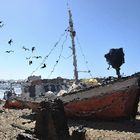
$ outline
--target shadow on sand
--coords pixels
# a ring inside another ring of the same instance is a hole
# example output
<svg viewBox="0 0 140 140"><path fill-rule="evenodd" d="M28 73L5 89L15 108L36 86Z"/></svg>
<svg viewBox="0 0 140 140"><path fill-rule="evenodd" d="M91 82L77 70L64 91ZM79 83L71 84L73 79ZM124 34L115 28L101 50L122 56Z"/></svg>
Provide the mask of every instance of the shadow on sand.
<svg viewBox="0 0 140 140"><path fill-rule="evenodd" d="M88 121L82 120L68 120L68 124L71 128L72 125L73 127L76 126L82 125L82 126L95 129L104 130L112 130L112 131L114 130L122 132L122 131L136 133L140 133L140 120L136 119L135 121L122 120L116 121L107 121L91 120L93 121L89 120Z"/></svg>

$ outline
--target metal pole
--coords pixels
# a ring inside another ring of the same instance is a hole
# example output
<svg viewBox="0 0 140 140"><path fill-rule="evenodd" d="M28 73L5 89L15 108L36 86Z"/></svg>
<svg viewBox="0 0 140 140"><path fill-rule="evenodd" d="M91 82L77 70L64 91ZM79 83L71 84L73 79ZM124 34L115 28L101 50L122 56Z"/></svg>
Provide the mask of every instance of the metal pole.
<svg viewBox="0 0 140 140"><path fill-rule="evenodd" d="M78 77L77 64L76 54L75 45L74 36L75 38L76 33L73 28L73 23L71 11L69 9L69 26L70 34L72 41L72 47L73 59L74 73L75 82L77 85L78 81Z"/></svg>

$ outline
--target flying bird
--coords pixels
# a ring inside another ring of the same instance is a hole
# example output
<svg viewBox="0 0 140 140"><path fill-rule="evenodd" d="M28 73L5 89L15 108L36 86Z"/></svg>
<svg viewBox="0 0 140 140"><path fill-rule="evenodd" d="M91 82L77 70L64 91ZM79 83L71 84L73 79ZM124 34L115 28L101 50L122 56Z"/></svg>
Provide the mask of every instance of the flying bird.
<svg viewBox="0 0 140 140"><path fill-rule="evenodd" d="M1 28L5 25L3 24L1 24L0 27Z"/></svg>
<svg viewBox="0 0 140 140"><path fill-rule="evenodd" d="M70 46L69 47L72 51L72 47Z"/></svg>
<svg viewBox="0 0 140 140"><path fill-rule="evenodd" d="M23 46L22 49L24 49L26 51L31 51L29 49Z"/></svg>
<svg viewBox="0 0 140 140"><path fill-rule="evenodd" d="M4 25L3 21L0 21L0 27L1 29Z"/></svg>
<svg viewBox="0 0 140 140"><path fill-rule="evenodd" d="M43 57L39 56L33 56L33 58L34 58L38 59Z"/></svg>
<svg viewBox="0 0 140 140"><path fill-rule="evenodd" d="M7 53L15 52L12 50L8 50L10 51L4 51Z"/></svg>
<svg viewBox="0 0 140 140"><path fill-rule="evenodd" d="M30 65L34 62L31 61L29 61L29 65Z"/></svg>
<svg viewBox="0 0 140 140"><path fill-rule="evenodd" d="M9 46L10 45L14 42L13 41L11 38L8 42Z"/></svg>
<svg viewBox="0 0 140 140"><path fill-rule="evenodd" d="M45 62L44 65L40 68L45 68L46 66Z"/></svg>
<svg viewBox="0 0 140 140"><path fill-rule="evenodd" d="M26 57L26 60L30 59L32 57Z"/></svg>
<svg viewBox="0 0 140 140"><path fill-rule="evenodd" d="M32 53L35 49L35 47L32 47Z"/></svg>

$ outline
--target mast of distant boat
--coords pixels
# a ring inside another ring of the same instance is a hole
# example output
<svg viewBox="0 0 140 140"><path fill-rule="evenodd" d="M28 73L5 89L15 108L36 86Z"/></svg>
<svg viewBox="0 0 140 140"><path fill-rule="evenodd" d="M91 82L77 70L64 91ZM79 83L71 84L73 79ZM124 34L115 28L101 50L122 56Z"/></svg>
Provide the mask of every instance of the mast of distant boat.
<svg viewBox="0 0 140 140"><path fill-rule="evenodd" d="M72 41L72 49L73 59L74 73L75 82L77 85L78 81L78 77L77 64L76 54L75 43L74 36L75 38L76 32L74 31L73 24L72 15L71 10L68 10L69 14L69 28L70 34Z"/></svg>

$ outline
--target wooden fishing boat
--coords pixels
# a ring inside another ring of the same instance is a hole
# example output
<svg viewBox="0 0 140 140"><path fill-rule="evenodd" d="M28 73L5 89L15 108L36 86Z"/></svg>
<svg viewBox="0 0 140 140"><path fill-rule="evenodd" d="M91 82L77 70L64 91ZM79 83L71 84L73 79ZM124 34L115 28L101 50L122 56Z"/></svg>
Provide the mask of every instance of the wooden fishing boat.
<svg viewBox="0 0 140 140"><path fill-rule="evenodd" d="M83 118L106 119L104 120L111 119L118 119L120 118L131 119L136 117L139 99L140 91L140 74L138 73L128 77L119 79L111 83L105 85L101 85L96 87L92 87L67 94L62 95L64 96L45 98L38 98L34 100L26 100L18 98L13 100L7 100L4 107L7 108L14 108L18 109L29 108L34 110L35 111L39 108L40 102L46 100L53 100L56 98L58 98L62 100L64 104L64 109L67 116L67 117L74 118Z"/></svg>
<svg viewBox="0 0 140 140"><path fill-rule="evenodd" d="M59 98L64 102L64 105L65 111L68 117L88 118L103 119L115 119L124 118L128 119L135 118L137 111L139 99L140 91L140 75L136 74L127 78L121 79L109 84L88 89L84 91L80 91L75 93L69 94Z"/></svg>

